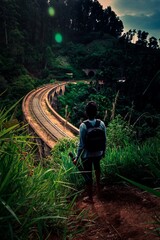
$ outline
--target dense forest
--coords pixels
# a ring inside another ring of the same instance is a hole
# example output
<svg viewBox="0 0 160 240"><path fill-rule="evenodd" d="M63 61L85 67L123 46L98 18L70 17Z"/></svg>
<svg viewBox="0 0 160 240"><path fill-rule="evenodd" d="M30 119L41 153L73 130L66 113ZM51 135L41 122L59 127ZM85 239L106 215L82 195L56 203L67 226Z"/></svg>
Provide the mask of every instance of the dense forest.
<svg viewBox="0 0 160 240"><path fill-rule="evenodd" d="M95 100L99 107L98 117L104 120L107 128L107 153L102 163L103 167L102 176L104 183L109 182L113 184L123 178L127 181L131 178L133 183L160 198L159 192L151 188L159 187L160 173L159 152L160 134L160 97L159 93L160 83L160 48L158 40L143 29L132 29L124 33L124 24L110 6L104 9L97 0L5 0L1 0L0 9L0 149L0 156L1 160L0 169L0 237L4 239L47 239L50 235L54 237L58 235L62 239L71 239L78 233L79 229L71 229L71 224L76 225L84 217L83 213L77 216L73 209L77 192L82 191L83 181L80 174L76 175L72 163L67 159L70 151L75 153L77 139L72 141L64 139L53 149L50 156L42 161L36 155L33 140L26 132L22 117L21 103L24 96L33 89L46 84L64 80L69 82L64 95L57 97L57 111L77 127L84 118L84 106L88 100ZM156 223L159 227L160 220L158 215ZM89 75L85 73L84 69L90 69ZM71 80L75 80L78 84L71 84ZM160 234L157 226L156 234ZM145 185L139 185L135 182L139 182ZM87 80L88 84L80 80Z"/></svg>
<svg viewBox="0 0 160 240"><path fill-rule="evenodd" d="M131 101L142 103L142 110L146 104L149 109L153 108L152 112L159 107L159 97L158 93L159 81L159 68L160 52L157 39L153 37L147 38L149 33L142 30L131 30L126 33L122 33L124 28L123 23L116 14L110 7L103 9L99 2L91 0L79 1L65 0L49 1L45 0L37 1L2 0L0 10L0 92L6 91L1 97L1 105L7 106L21 98L29 91L35 87L51 81L68 78L66 73L72 72L75 79L82 79L86 78L82 69L87 68L97 69L96 80L100 79L105 81L105 85L109 85L111 88L118 89L122 87L117 85L117 81L124 78L126 79L125 84L118 84L123 85L123 94ZM138 40L133 45L132 40L135 34Z"/></svg>

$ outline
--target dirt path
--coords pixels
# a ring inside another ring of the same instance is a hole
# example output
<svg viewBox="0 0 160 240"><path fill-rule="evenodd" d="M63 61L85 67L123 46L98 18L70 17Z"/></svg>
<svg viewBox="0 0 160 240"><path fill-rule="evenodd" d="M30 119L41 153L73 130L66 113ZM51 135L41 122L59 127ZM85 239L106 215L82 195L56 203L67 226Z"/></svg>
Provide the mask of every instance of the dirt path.
<svg viewBox="0 0 160 240"><path fill-rule="evenodd" d="M155 240L160 239L151 233L149 231L154 229L153 218L157 213L160 217L160 200L154 196L147 193L141 191L131 186L108 186L104 188L103 193L101 200L98 199L96 195L94 195L94 204L89 204L85 203L80 200L78 201L76 206L79 211L84 209L88 211L88 216L85 223L86 224L90 223L91 226L87 227L86 231L81 234L76 236L73 240L132 240Z"/></svg>

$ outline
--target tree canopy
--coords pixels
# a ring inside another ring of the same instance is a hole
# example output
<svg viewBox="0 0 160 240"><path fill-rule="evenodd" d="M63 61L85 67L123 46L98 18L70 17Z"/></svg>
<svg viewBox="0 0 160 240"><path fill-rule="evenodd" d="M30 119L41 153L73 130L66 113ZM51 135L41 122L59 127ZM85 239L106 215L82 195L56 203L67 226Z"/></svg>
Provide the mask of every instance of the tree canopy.
<svg viewBox="0 0 160 240"><path fill-rule="evenodd" d="M2 0L0 8L0 92L7 91L3 96L8 95L10 102L14 99L16 100L15 96L20 97L32 88L57 79L63 79L67 78L66 73L72 72L75 79L83 79L87 77L82 70L86 68L97 69L97 73L94 77L95 80L103 79L106 86L112 87L115 91L118 79L126 79L126 82L122 88L124 93L131 99L137 99L143 93L148 96L156 103L157 99L150 94L158 88L159 76L157 74L159 70L159 48L157 39L153 37L148 38L148 31L132 29L127 32L123 33L124 28L123 23L109 5L105 10L97 0L30 0L25 1L19 0ZM136 43L133 45L133 37L137 35ZM22 92L22 87L26 84L26 88ZM23 83L19 84L20 80ZM14 88L14 97L13 93Z"/></svg>

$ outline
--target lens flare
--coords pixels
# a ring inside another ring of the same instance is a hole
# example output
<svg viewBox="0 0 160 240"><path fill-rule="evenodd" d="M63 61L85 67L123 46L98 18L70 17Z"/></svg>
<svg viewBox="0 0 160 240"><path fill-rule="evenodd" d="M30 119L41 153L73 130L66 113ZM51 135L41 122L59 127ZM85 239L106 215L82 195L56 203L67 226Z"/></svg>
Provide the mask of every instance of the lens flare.
<svg viewBox="0 0 160 240"><path fill-rule="evenodd" d="M48 10L49 15L52 17L55 15L55 9L53 7L49 7Z"/></svg>
<svg viewBox="0 0 160 240"><path fill-rule="evenodd" d="M55 40L57 43L61 43L62 41L62 35L60 33L56 33L55 36Z"/></svg>

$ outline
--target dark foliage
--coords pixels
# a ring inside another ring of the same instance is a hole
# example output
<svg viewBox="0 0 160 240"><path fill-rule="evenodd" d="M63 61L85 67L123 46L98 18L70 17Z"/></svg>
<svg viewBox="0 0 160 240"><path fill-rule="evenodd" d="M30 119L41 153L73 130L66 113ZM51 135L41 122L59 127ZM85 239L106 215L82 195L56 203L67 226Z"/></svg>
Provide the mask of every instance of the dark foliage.
<svg viewBox="0 0 160 240"><path fill-rule="evenodd" d="M121 94L119 100L122 107L121 111L124 112L125 106L133 102L136 109L140 112L148 112L154 115L159 111L159 96L158 92L160 81L159 67L160 57L160 52L157 39L152 37L147 41L148 33L144 31L131 30L122 35L123 29L123 23L116 14L109 6L104 10L98 1L88 0L62 0L52 1L42 0L40 1L2 0L0 8L0 89L1 106L6 106L10 105L24 96L27 92L40 85L57 80L70 79L68 73L73 73L73 79L80 79L91 78L97 81L103 80L106 88L112 89L113 93L119 90ZM92 71L86 76L82 69L96 69L96 76ZM133 36L137 34L137 42L132 44ZM56 33L60 33L59 37L55 38ZM88 97L84 95L83 98Z"/></svg>

